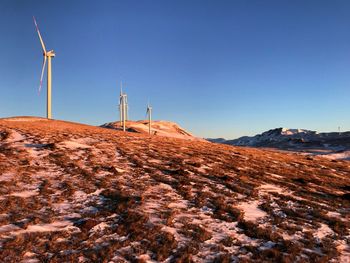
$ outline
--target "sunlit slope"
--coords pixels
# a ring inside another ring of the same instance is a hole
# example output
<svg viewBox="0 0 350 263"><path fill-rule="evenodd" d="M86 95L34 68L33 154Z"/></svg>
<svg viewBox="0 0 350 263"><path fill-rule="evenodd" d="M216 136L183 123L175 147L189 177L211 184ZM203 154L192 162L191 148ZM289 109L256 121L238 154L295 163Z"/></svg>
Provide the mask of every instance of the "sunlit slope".
<svg viewBox="0 0 350 263"><path fill-rule="evenodd" d="M173 122L165 121L152 121L151 130L151 134L155 136L159 136L176 138L190 140L197 140L204 141L204 139L195 136L181 127L177 124ZM126 121L126 130L128 131L145 134L149 134L149 128L148 121ZM122 130L122 127L119 121L115 122L112 122L104 124L101 127L116 129L118 130Z"/></svg>
<svg viewBox="0 0 350 263"><path fill-rule="evenodd" d="M149 260L172 262L201 262L205 261L228 262L246 261L289 262L348 262L349 258L350 169L348 161L332 161L321 158L229 146L203 142L125 132L73 123L35 118L0 119L0 262L18 262L22 260L44 262L142 262Z"/></svg>

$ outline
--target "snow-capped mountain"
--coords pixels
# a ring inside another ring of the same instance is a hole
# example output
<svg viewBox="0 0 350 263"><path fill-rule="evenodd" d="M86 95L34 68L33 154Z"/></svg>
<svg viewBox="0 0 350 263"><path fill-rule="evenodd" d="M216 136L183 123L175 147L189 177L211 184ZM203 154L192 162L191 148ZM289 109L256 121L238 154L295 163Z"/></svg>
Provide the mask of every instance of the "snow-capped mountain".
<svg viewBox="0 0 350 263"><path fill-rule="evenodd" d="M297 141L296 142L308 140L318 134L314 131L299 129L276 128L251 137L247 136L242 137L235 140L229 140L230 144L236 145L253 146L267 146L271 144L279 143L288 141L289 142Z"/></svg>
<svg viewBox="0 0 350 263"><path fill-rule="evenodd" d="M338 133L340 132L319 133L314 131L303 129L276 128L254 136L244 136L233 140L213 139L208 140L212 142L221 143L239 146L264 147L276 148L286 150L307 152L315 154L322 154L347 153L350 149L350 132L346 132ZM350 156L350 152L348 157L343 154L342 158L348 159Z"/></svg>

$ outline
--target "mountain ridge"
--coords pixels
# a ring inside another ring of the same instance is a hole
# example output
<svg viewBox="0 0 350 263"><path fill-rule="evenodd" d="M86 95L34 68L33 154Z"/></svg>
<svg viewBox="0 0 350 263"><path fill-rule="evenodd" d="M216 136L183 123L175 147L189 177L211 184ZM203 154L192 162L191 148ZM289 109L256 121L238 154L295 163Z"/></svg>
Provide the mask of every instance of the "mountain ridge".
<svg viewBox="0 0 350 263"><path fill-rule="evenodd" d="M221 138L217 139L208 139L209 141L219 143L238 146L261 147L265 147L278 149L316 154L330 158L336 154L343 153L342 159L350 160L350 132L325 132L317 133L319 132L303 129L297 129L281 128L283 127L269 130L254 136L244 136L237 139L227 140Z"/></svg>

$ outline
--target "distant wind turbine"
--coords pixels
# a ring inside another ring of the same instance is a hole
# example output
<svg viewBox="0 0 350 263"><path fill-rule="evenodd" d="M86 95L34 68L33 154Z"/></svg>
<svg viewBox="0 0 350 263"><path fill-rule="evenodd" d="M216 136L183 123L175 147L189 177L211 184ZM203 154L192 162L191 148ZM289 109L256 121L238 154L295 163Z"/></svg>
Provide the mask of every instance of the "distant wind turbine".
<svg viewBox="0 0 350 263"><path fill-rule="evenodd" d="M128 111L127 94L125 93L123 93L122 87L122 83L121 81L120 93L119 102L120 120L120 125L124 126L123 127L123 131L127 130L126 129L125 125L128 117Z"/></svg>
<svg viewBox="0 0 350 263"><path fill-rule="evenodd" d="M51 72L51 58L56 56L53 50L47 51L46 50L45 45L42 38L36 21L34 15L33 17L34 23L42 46L43 52L43 57L44 55L43 61L41 75L40 79L39 94L40 92L42 87L42 83L46 64L46 61L48 61L47 76L47 118L50 119L52 118L51 103L51 83L52 79Z"/></svg>
<svg viewBox="0 0 350 263"><path fill-rule="evenodd" d="M148 102L147 107L146 114L148 117L149 134L150 135L151 135L151 131L152 119L152 108L149 104Z"/></svg>
<svg viewBox="0 0 350 263"><path fill-rule="evenodd" d="M120 120L120 124L122 127L123 121L123 98L122 93L123 95L122 90L122 82L121 80L120 92L119 101L119 106Z"/></svg>

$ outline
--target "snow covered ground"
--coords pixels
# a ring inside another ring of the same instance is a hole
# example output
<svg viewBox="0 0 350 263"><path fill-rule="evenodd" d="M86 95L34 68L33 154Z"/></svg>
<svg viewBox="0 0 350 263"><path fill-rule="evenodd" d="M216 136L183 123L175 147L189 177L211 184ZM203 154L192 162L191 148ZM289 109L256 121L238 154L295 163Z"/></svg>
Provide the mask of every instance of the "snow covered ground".
<svg viewBox="0 0 350 263"><path fill-rule="evenodd" d="M294 154L213 144L206 142L144 135L58 121L25 118L0 120L0 262L262 262L350 262L350 169L348 161L337 161Z"/></svg>
<svg viewBox="0 0 350 263"><path fill-rule="evenodd" d="M349 151L345 151L334 153L329 153L321 155L319 155L319 156L334 160L350 160L350 149Z"/></svg>

